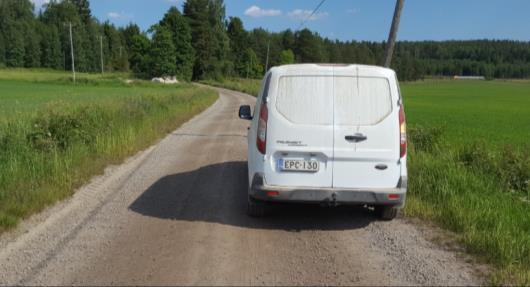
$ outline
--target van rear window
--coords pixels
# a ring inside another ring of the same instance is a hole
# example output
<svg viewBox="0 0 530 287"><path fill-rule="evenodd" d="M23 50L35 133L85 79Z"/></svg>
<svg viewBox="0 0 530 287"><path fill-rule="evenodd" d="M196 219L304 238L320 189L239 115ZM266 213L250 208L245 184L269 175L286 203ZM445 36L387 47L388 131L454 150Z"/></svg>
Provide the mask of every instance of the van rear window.
<svg viewBox="0 0 530 287"><path fill-rule="evenodd" d="M336 77L334 85L336 98L335 109L335 125L346 125L365 126L374 125L380 122L392 113L392 101L389 83L386 78L370 77Z"/></svg>
<svg viewBox="0 0 530 287"><path fill-rule="evenodd" d="M319 76L285 76L280 78L276 103L276 109L288 120L296 124L321 125L333 125L333 77Z"/></svg>

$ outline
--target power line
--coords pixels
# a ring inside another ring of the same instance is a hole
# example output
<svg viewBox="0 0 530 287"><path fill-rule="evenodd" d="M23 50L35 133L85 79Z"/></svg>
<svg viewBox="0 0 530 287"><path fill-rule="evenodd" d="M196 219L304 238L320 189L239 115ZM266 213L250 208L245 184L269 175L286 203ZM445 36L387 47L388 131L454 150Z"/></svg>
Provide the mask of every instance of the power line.
<svg viewBox="0 0 530 287"><path fill-rule="evenodd" d="M307 18L302 21L300 25L297 29L297 31L304 26L305 23L311 19L324 3L327 0L322 0L318 5Z"/></svg>

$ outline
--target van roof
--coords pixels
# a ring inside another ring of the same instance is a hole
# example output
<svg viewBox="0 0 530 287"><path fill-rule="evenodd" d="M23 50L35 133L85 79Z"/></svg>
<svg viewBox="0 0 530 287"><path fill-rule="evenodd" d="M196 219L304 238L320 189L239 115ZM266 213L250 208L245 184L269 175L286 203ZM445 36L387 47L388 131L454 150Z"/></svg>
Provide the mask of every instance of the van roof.
<svg viewBox="0 0 530 287"><path fill-rule="evenodd" d="M353 64L330 64L322 63L318 64L314 63L310 63L308 64L297 64L278 66L271 69L271 73L280 74L292 74L313 73L317 73L327 71L329 67L333 67L341 69L354 69L358 68L365 72L371 73L375 73L389 77L395 77L395 72L391 69L378 66L369 65Z"/></svg>

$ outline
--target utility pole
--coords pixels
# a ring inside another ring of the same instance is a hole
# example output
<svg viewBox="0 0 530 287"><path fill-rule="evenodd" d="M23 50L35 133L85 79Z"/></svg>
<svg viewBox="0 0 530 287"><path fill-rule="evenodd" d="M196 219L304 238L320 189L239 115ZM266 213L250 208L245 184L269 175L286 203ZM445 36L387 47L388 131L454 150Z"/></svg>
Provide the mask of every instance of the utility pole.
<svg viewBox="0 0 530 287"><path fill-rule="evenodd" d="M400 22L400 18L402 9L404 5L404 0L397 0L396 6L393 18L392 24L387 43L386 51L385 55L384 64L383 62L384 67L390 67L393 55L396 40Z"/></svg>
<svg viewBox="0 0 530 287"><path fill-rule="evenodd" d="M103 36L100 36L100 50L101 66L101 72L103 75L104 71L104 67L103 50Z"/></svg>
<svg viewBox="0 0 530 287"><path fill-rule="evenodd" d="M250 66L249 62L247 62L247 70L246 79L250 78L249 77L249 74Z"/></svg>
<svg viewBox="0 0 530 287"><path fill-rule="evenodd" d="M246 78L248 79L249 77L250 69L252 65L252 58L250 54L249 55L249 62L247 62L247 74Z"/></svg>
<svg viewBox="0 0 530 287"><path fill-rule="evenodd" d="M73 75L73 79L74 85L76 82L76 77L75 66L74 49L73 43L72 28L72 24L73 23L69 22L70 41L71 50L72 68Z"/></svg>
<svg viewBox="0 0 530 287"><path fill-rule="evenodd" d="M270 45L270 40L269 38L267 49L267 56L266 61L265 74L267 73L269 65L269 61Z"/></svg>

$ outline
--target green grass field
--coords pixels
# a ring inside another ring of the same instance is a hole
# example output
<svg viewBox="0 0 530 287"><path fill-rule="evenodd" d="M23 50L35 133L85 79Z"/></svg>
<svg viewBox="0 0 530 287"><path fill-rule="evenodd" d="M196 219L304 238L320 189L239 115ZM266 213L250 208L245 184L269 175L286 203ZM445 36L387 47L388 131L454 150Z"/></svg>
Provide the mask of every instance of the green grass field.
<svg viewBox="0 0 530 287"><path fill-rule="evenodd" d="M0 69L0 98L2 105L0 105L0 121L20 117L27 113L31 113L48 106L67 104L78 105L96 103L102 103L119 100L125 100L149 94L162 96L174 94L176 87L169 87L142 81L136 81L132 84L125 84L124 81L129 75L120 73L103 75L83 74L77 74L77 85L71 84L71 74L49 70ZM177 88L190 86L182 85Z"/></svg>
<svg viewBox="0 0 530 287"><path fill-rule="evenodd" d="M486 81L480 82L444 80L429 80L419 82L405 83L401 85L405 100L408 124L412 125L429 127L438 126L443 128L448 141L455 143L472 143L478 140L482 140L498 145L508 144L515 146L521 146L528 145L528 140L530 136L530 82L517 81Z"/></svg>
<svg viewBox="0 0 530 287"><path fill-rule="evenodd" d="M462 245L479 259L496 267L491 276L491 284L530 285L530 110L530 81L475 81L428 80L401 84L405 104L408 128L409 147L409 191L405 215L430 220L447 229L456 232ZM260 80L237 79L220 82L205 82L209 84L234 89L257 95L259 91Z"/></svg>
<svg viewBox="0 0 530 287"><path fill-rule="evenodd" d="M213 103L218 98L215 92L188 84L165 86L145 82L123 83L125 74L109 74L104 76L80 74L78 84L74 86L69 78L69 74L44 70L0 70L0 232L13 227L22 219L72 194L75 188L80 186L94 175L102 172L107 165L120 162L125 158L146 147Z"/></svg>

